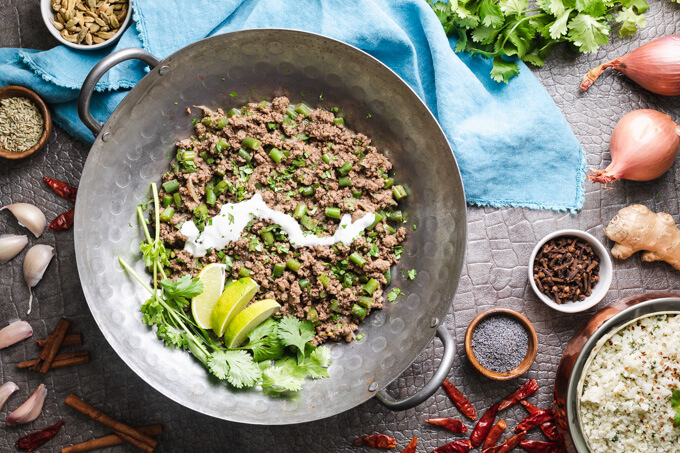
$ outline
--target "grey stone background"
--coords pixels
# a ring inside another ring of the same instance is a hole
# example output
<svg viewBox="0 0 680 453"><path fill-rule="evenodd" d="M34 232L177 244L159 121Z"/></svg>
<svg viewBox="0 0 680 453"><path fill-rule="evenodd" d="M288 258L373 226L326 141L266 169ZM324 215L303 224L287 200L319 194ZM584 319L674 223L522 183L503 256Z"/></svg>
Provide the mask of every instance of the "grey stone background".
<svg viewBox="0 0 680 453"><path fill-rule="evenodd" d="M72 331L81 331L92 356L90 365L54 370L44 376L16 368L16 363L37 357L37 349L30 340L2 351L0 358L1 382L14 381L21 388L1 411L2 420L43 382L50 391L42 414L35 422L11 429L0 422L0 451L14 451L13 443L20 437L64 419L67 423L57 437L38 451L58 451L63 446L108 434L108 430L63 404L65 396L73 392L100 409L133 426L161 422L165 428L157 451L295 452L300 451L370 451L350 444L356 436L380 431L395 436L399 452L413 435L419 437L418 451L429 451L456 438L452 434L425 424L426 417L460 417L441 390L420 406L403 412L391 412L372 399L354 409L322 421L283 427L251 426L217 420L180 407L139 379L108 346L89 313L77 276L72 231L57 233L48 230L40 239L30 238L30 243L53 244L58 254L35 291L36 300L32 314L24 316L28 294L21 269L23 255L0 267L0 326L15 318L27 319L35 330L34 338L45 338L62 315L73 321ZM587 183L584 209L576 215L514 208L497 209L473 207L468 208L468 246L466 264L446 325L455 336L458 350L449 378L470 398L479 413L531 377L540 382L540 392L529 400L541 408L551 406L555 370L564 347L575 330L597 310L622 297L653 291L680 291L680 274L665 263L641 263L639 257L614 262L614 277L610 291L597 308L571 316L546 308L532 293L526 276L528 256L537 240L558 228L578 228L592 233L610 247L602 229L622 206L640 202L655 211L667 211L679 222L680 165L676 165L656 181L641 183L619 181L608 191ZM576 55L561 47L549 59L545 68L534 70L567 119L586 152L589 167L604 168L609 162L608 141L616 122L624 113L637 108L656 108L680 122L680 97L665 98L642 90L619 74L606 72L586 94L577 90L581 77L590 68L629 51L657 37L678 32L680 5L664 0L650 0L647 27L632 38L613 37L610 43L593 55ZM468 363L462 347L465 329L475 315L494 306L510 307L527 315L537 329L540 346L535 364L524 377L505 383L492 382L479 375ZM77 184L89 148L57 128L46 149L31 158L18 162L0 161L0 205L29 201L43 208L49 220L70 207L69 203L47 190L41 181L43 174ZM46 49L57 44L41 23L38 0L0 0L0 46ZM394 395L407 396L423 385L437 367L441 346L437 339L389 389ZM0 233L26 233L9 213L1 213ZM502 414L511 428L525 415L522 408L513 408ZM108 451L135 451L130 445Z"/></svg>

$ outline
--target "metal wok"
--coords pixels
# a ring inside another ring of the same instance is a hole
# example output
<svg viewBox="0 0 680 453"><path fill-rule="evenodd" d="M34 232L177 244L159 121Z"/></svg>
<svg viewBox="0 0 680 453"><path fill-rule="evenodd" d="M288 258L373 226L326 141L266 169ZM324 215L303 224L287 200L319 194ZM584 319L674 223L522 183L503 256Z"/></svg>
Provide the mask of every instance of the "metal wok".
<svg viewBox="0 0 680 453"><path fill-rule="evenodd" d="M437 389L453 362L454 348L451 336L441 325L451 305L456 290L464 258L466 231L465 196L458 167L446 138L430 111L397 75L366 53L337 41L309 33L275 28L230 33L199 41L160 61L141 49L125 49L102 60L87 77L79 101L79 115L96 136L83 172L75 214L75 239L78 270L90 310L108 342L128 366L155 389L186 407L221 419L254 424L292 424L329 417L356 406L374 396L390 408L401 410L421 403ZM119 254L141 273L145 272L138 250L142 235L135 216L136 206L149 197L149 185L166 171L177 140L191 135L193 128L187 106L198 105L225 109L287 94L292 101L340 108L349 128L367 134L391 158L400 182L412 190L405 208L410 224L419 228L408 237L399 269L418 269L416 281L395 280L406 295L370 316L360 328L366 336L361 342L332 345L331 378L307 382L305 388L295 397L274 399L255 391L237 391L210 377L205 369L186 352L167 349L142 322L139 307L146 297L145 290L125 273L116 260ZM112 66L131 58L143 59L152 69L123 100L104 125L97 123L89 112L90 99L97 80ZM437 333L444 343L444 357L430 382L418 393L400 402L381 391L410 365Z"/></svg>

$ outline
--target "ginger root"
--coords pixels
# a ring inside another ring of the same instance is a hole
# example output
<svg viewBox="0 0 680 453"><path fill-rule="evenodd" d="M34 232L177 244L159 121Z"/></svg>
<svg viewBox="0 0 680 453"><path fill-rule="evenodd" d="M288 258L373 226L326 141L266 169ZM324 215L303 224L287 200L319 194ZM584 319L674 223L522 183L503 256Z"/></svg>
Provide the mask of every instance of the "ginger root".
<svg viewBox="0 0 680 453"><path fill-rule="evenodd" d="M645 205L634 204L621 209L604 229L605 235L616 243L611 252L616 259L625 259L640 250L644 251L640 258L645 262L666 261L676 269L680 271L680 231L677 227L671 215L667 213L653 213Z"/></svg>

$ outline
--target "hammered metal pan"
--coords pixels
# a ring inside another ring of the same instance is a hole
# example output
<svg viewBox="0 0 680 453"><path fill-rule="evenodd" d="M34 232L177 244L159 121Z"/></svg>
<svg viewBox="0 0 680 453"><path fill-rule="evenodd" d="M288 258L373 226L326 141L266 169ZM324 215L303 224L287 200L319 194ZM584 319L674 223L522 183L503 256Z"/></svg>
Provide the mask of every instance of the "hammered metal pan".
<svg viewBox="0 0 680 453"><path fill-rule="evenodd" d="M276 29L238 31L206 39L182 49L161 61L141 49L124 49L101 60L86 79L79 100L79 115L96 136L82 174L75 212L75 244L78 269L89 308L108 342L128 366L156 390L185 406L213 417L251 424L290 424L315 420L341 413L375 396L388 407L398 410L418 405L436 391L449 370L454 356L453 338L441 325L452 303L464 260L466 229L466 205L460 173L450 147L438 123L416 94L394 73L370 55L338 41L305 32ZM149 184L166 172L176 141L192 134L192 116L185 111L190 105L229 108L279 95L288 95L291 101L339 108L350 128L364 133L390 155L400 182L411 189L406 206L408 225L417 224L418 230L409 235L399 269L418 269L415 281L396 280L406 295L370 316L360 328L366 337L360 342L333 345L329 379L310 381L296 397L273 399L254 391L236 391L209 376L203 367L186 352L167 349L141 321L139 307L146 297L144 290L121 269L116 256L126 258L141 275L145 270L138 251L142 236L135 217L135 207L149 196ZM127 59L142 59L152 70L130 91L103 126L89 114L90 99L98 79L113 66ZM425 387L404 401L394 400L382 390L408 367L437 333L445 346L440 366Z"/></svg>

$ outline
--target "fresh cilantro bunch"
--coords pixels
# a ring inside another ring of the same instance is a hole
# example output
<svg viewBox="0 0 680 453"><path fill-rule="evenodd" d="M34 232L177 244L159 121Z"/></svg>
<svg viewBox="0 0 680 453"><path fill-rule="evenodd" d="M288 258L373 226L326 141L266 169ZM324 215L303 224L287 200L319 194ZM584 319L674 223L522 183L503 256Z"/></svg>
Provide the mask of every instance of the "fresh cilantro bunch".
<svg viewBox="0 0 680 453"><path fill-rule="evenodd" d="M175 281L166 278L164 268L168 263L168 255L159 236L160 227L159 223L160 207L156 185L152 184L156 223L155 236L152 240L141 206L137 211L147 240L140 247L146 266L153 274L153 287L149 286L123 259L119 257L120 264L148 290L151 296L141 307L144 323L156 329L157 336L169 347L190 351L213 375L228 382L237 389L260 385L264 393L273 396L300 391L307 376L314 379L329 377L327 367L331 364L329 347L314 347L310 342L315 336L314 326L308 321L302 322L294 317L284 317L279 320L270 319L247 334L250 341L243 347L236 349L227 349L222 342L211 333L198 326L185 310L190 305L190 300L203 292L202 282L185 275Z"/></svg>
<svg viewBox="0 0 680 453"><path fill-rule="evenodd" d="M452 0L448 3L440 2L430 3L448 35L454 34L458 38L455 52L469 52L493 59L491 78L498 82L507 82L519 73L518 64L506 57L515 57L535 66L543 66L547 55L556 43L567 42L574 49L583 53L592 53L608 42L612 26L618 27L619 36L631 35L647 24L643 13L649 8L645 0L538 0L530 6L528 0Z"/></svg>

